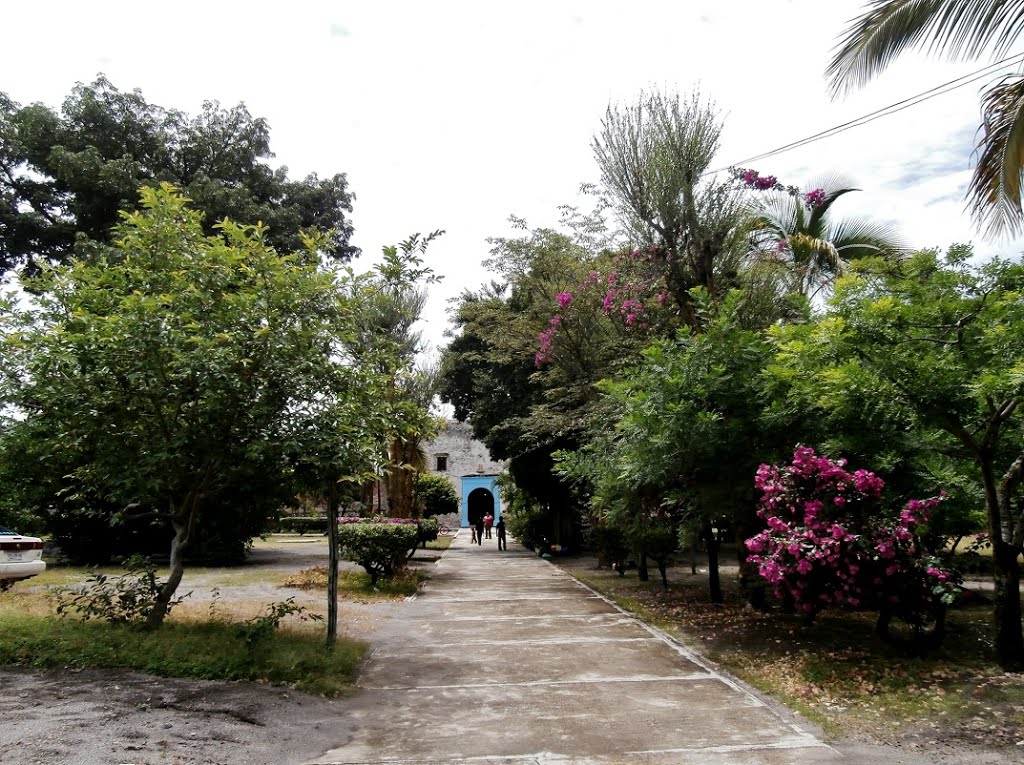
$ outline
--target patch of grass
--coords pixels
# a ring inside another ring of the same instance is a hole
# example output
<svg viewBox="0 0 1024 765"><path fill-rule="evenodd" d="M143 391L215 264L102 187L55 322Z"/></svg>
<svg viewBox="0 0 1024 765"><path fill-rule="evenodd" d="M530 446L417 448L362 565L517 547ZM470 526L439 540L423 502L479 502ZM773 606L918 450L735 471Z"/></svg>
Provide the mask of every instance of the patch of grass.
<svg viewBox="0 0 1024 765"><path fill-rule="evenodd" d="M670 587L665 592L658 581L638 582L635 570L624 577L594 567L591 559L558 561L563 568L621 606L676 637L763 693L773 696L822 727L829 736L866 734L882 742L900 742L911 738L925 747L942 740L987 747L1024 742L1024 675L1004 673L993 660L990 605L979 601L952 609L947 622L948 635L942 646L923 657L911 658L904 645L884 642L874 633L875 614L840 611L825 611L811 624L796 615L747 609L734 577L723 574L726 601L720 606L709 605L706 574L692 575L685 567L669 571Z"/></svg>
<svg viewBox="0 0 1024 765"><path fill-rule="evenodd" d="M376 587L371 585L369 575L361 571L348 571L339 573L338 588L339 596L365 600L376 599L390 599L403 598L415 594L421 582L427 578L426 574L417 570L407 569L390 578L378 580ZM326 591L328 570L326 566L316 566L301 571L287 578L284 582L284 586L307 590L321 590Z"/></svg>
<svg viewBox="0 0 1024 765"><path fill-rule="evenodd" d="M187 590L191 583L201 583L205 580L215 580L220 586L240 586L254 584L271 584L279 587L285 577L280 572L259 567L241 566L239 567L186 567L182 586ZM116 566L89 567L85 566L48 565L47 569L41 574L29 580L25 584L49 586L71 586L85 583L88 578L96 574L105 574L111 577L122 576L125 572L124 567ZM164 580L170 572L165 568L157 568L156 575Z"/></svg>
<svg viewBox="0 0 1024 765"><path fill-rule="evenodd" d="M367 646L362 641L340 638L330 654L325 650L323 634L298 633L284 627L263 641L256 652L246 645L237 623L216 620L203 622L167 623L157 630L145 631L122 625L47 616L31 616L5 609L0 611L0 634L5 635L0 647L0 664L33 667L93 667L126 668L163 676L188 677L203 679L258 681L284 685L327 695L337 695L350 691Z"/></svg>
<svg viewBox="0 0 1024 765"><path fill-rule="evenodd" d="M442 551L448 549L454 541L454 536L439 536L436 540L430 541L426 543L426 549Z"/></svg>

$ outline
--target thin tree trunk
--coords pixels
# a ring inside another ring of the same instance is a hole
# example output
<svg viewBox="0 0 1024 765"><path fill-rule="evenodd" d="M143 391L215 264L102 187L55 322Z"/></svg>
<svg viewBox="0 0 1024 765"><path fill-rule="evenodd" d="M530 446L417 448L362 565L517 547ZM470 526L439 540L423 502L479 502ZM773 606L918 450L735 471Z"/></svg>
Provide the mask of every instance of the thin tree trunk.
<svg viewBox="0 0 1024 765"><path fill-rule="evenodd" d="M337 516L338 505L337 492L337 481L332 477L328 484L328 529L329 551L327 598L328 613L326 645L328 651L332 651L336 641L338 616L337 599L339 554L338 549L338 527Z"/></svg>
<svg viewBox="0 0 1024 765"><path fill-rule="evenodd" d="M986 500L990 541L993 546L994 602L994 617L996 633L996 651L999 663L1004 670L1013 671L1024 669L1024 630L1020 600L1020 569L1017 559L1021 548L1005 540L1008 525L1012 530L1010 497L1008 492L1009 484L1001 488L997 483L990 449L978 449L978 462L981 468Z"/></svg>
<svg viewBox="0 0 1024 765"><path fill-rule="evenodd" d="M191 542L198 514L198 505L196 500L190 497L186 502L187 511L183 514L173 513L172 518L172 527L175 533L171 545L169 575L158 591L153 607L146 620L146 629L155 629L162 624L169 610L169 605L181 581L184 571L184 553Z"/></svg>
<svg viewBox="0 0 1024 765"><path fill-rule="evenodd" d="M708 560L709 594L710 603L719 604L725 602L721 587L719 564L719 543L712 527L710 519L705 519L703 525L703 534L707 548Z"/></svg>
<svg viewBox="0 0 1024 765"><path fill-rule="evenodd" d="M642 582L647 582L649 579L649 573L648 569L647 556L645 552L641 552L639 555L638 566L638 580Z"/></svg>

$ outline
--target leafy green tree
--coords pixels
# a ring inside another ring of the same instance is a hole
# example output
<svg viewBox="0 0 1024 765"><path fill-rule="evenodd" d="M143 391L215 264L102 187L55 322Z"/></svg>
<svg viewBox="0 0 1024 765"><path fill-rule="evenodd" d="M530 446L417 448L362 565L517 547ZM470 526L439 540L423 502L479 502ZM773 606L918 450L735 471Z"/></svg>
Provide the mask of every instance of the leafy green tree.
<svg viewBox="0 0 1024 765"><path fill-rule="evenodd" d="M717 563L718 540L713 530L724 517L741 528L748 525L754 501L752 475L767 455L768 440L760 425L761 401L759 376L770 356L770 347L759 332L743 328L737 317L742 314L743 295L733 291L717 310L699 288L690 299L701 313L705 331L694 336L682 330L676 339L654 342L644 351L641 362L617 377L602 382L608 407L605 426L576 455L560 455L562 469L571 477L584 480L599 516L597 523L607 522L639 540L653 534L663 548L660 529L669 523L678 532L683 525L697 526L710 553L710 597L715 603L722 600Z"/></svg>
<svg viewBox="0 0 1024 765"><path fill-rule="evenodd" d="M209 235L224 217L245 224L265 223L264 240L283 253L303 250L302 229L315 229L324 233L318 245L329 256L345 261L359 253L350 244L352 197L344 174L322 179L313 174L300 181L289 178L285 167L273 169L265 161L272 158L267 121L252 117L243 104L224 109L216 102L206 102L197 117L146 102L140 91L122 92L101 75L93 83L76 85L59 112L39 103L21 107L0 92L0 271L22 264L65 261L75 252L86 252L88 242L110 242L119 211L137 209L139 187L169 182L181 189L205 215L204 230Z"/></svg>
<svg viewBox="0 0 1024 765"><path fill-rule="evenodd" d="M420 472L415 475L414 489L416 502L421 507L423 516L428 518L437 515L455 513L459 512L460 500L459 495L450 481L444 477L433 473Z"/></svg>
<svg viewBox="0 0 1024 765"><path fill-rule="evenodd" d="M834 94L842 94L871 80L908 48L923 48L930 53L944 53L953 60L976 59L989 52L998 58L1010 51L1024 28L1024 3L1019 0L869 0L864 13L850 23L826 72ZM991 233L1019 233L1024 225L1024 212L1021 205L1021 174L1024 167L1024 79L1018 73L998 79L982 96L983 123L979 132L978 159L968 191L968 197L976 219Z"/></svg>
<svg viewBox="0 0 1024 765"><path fill-rule="evenodd" d="M488 267L503 279L476 292L464 291L456 308L454 336L442 355L440 396L454 405L456 418L468 421L495 459L510 460L509 472L518 487L521 507L546 518L536 536L572 545L577 513L566 483L553 473L552 452L576 447L598 397L592 386L616 356L612 349L616 338L600 315L585 315L560 328L559 363L537 367L538 335L548 328L565 286L583 283L593 268L607 269L607 253L595 253L573 233L538 228L520 237L494 239Z"/></svg>
<svg viewBox="0 0 1024 765"><path fill-rule="evenodd" d="M356 283L357 311L355 315L358 331L350 347L359 363L367 365L388 380L386 397L395 414L381 466L387 475L389 511L393 517L411 518L413 514L413 482L416 471L424 468L425 458L421 444L436 433L437 423L430 413L436 386L436 373L426 368L414 368L416 356L422 349L421 334L413 329L421 315L426 299L425 286L441 280L422 261L430 242L444 234L442 229L423 236L416 234L397 245L384 247L382 261Z"/></svg>
<svg viewBox="0 0 1024 765"><path fill-rule="evenodd" d="M28 283L38 297L30 306L19 306L13 296L6 297L0 317L0 398L39 430L39 457L61 470L68 451L75 457L68 488L102 497L130 516L164 519L171 524L170 571L148 620L151 627L160 624L183 575L186 550L195 542L198 520L225 498L224 490L259 472L283 476L287 453L300 439L293 428L305 406L333 392L331 376L357 377L358 369L345 361L339 339L346 322L344 294L334 273L319 268L320 240L311 237L303 254L280 255L266 241L264 227L221 222L217 236L204 235L200 214L169 186L142 189L142 211L126 214L109 258L79 260L47 270Z"/></svg>
<svg viewBox="0 0 1024 765"><path fill-rule="evenodd" d="M1024 549L1024 442L1021 403L1024 392L1024 347L1020 342L1024 327L1020 297L1024 268L1020 263L995 260L977 268L969 265L970 248L953 247L943 260L933 251L920 252L901 262L870 259L854 264L852 275L839 279L829 313L813 324L776 328L777 351L769 373L826 422L858 405L860 418L867 422L897 421L925 449L960 467L960 472L976 485L984 503L988 538L994 551L996 650L1004 668L1024 668L1024 638L1021 617L1019 557Z"/></svg>

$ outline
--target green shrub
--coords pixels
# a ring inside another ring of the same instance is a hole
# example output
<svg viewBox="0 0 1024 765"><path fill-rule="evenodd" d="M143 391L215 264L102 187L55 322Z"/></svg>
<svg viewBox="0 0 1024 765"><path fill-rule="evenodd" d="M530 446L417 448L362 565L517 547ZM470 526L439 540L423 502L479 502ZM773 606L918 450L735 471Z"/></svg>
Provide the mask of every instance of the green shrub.
<svg viewBox="0 0 1024 765"><path fill-rule="evenodd" d="M508 534L512 536L526 548L541 554L549 550L548 535L550 531L550 518L540 507L526 505L515 505L508 508L503 515L506 520Z"/></svg>
<svg viewBox="0 0 1024 765"><path fill-rule="evenodd" d="M117 624L143 625L155 605L158 593L163 583L156 575L156 567L149 559L141 556L133 556L125 562L126 574L114 578L102 573L93 573L82 587L56 587L52 589L58 615L76 614L86 621L96 618ZM191 592L168 602L167 613L192 593Z"/></svg>
<svg viewBox="0 0 1024 765"><path fill-rule="evenodd" d="M678 547L679 538L678 531L666 522L654 522L648 525L634 527L627 536L633 544L638 554L645 555L655 561L660 573L663 587L667 588L667 567L669 560Z"/></svg>
<svg viewBox="0 0 1024 765"><path fill-rule="evenodd" d="M343 557L362 566L371 579L371 585L376 585L377 579L390 577L404 566L411 550L415 549L419 541L419 528L415 523L363 521L349 523L344 523L339 527L338 536L339 551Z"/></svg>
<svg viewBox="0 0 1024 765"><path fill-rule="evenodd" d="M318 614L309 614L308 609L295 603L291 596L287 600L268 604L264 614L252 618L236 626L236 634L246 647L252 660L256 661L258 649L265 645L279 628L284 618L290 615L297 615L302 620L322 621L323 617Z"/></svg>
<svg viewBox="0 0 1024 765"><path fill-rule="evenodd" d="M439 537L440 525L436 518L426 518L418 521L418 540L420 545L425 548L428 542L434 541Z"/></svg>
<svg viewBox="0 0 1024 765"><path fill-rule="evenodd" d="M423 516L428 517L459 512L460 498L451 482L447 479L440 475L428 473L420 473L415 476L414 491L417 504L421 507Z"/></svg>

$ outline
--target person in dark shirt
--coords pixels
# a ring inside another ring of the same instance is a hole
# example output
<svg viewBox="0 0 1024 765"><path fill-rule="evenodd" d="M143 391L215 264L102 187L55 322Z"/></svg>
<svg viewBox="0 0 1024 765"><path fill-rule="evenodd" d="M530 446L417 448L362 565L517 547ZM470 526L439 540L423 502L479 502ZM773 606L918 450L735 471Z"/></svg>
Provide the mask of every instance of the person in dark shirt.
<svg viewBox="0 0 1024 765"><path fill-rule="evenodd" d="M476 520L475 527L477 539L477 544L482 546L482 540L484 536L484 522L482 516Z"/></svg>
<svg viewBox="0 0 1024 765"><path fill-rule="evenodd" d="M495 527L497 531L497 541L499 550L507 550L506 527L505 521L503 517L499 517Z"/></svg>

